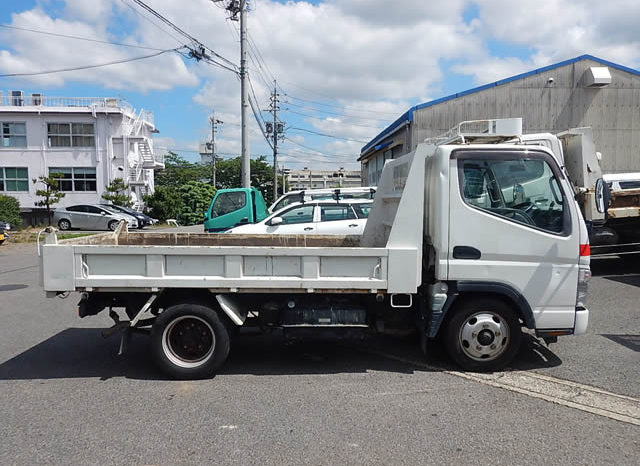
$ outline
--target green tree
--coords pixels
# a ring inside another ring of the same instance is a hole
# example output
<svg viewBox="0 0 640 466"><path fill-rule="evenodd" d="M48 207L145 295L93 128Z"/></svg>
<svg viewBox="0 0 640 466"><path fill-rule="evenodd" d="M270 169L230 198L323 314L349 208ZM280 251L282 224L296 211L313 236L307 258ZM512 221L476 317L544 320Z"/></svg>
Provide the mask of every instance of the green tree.
<svg viewBox="0 0 640 466"><path fill-rule="evenodd" d="M106 192L102 194L102 199L109 201L115 205L129 207L132 205L128 194L126 193L127 187L122 178L116 178L111 181L111 183L105 188Z"/></svg>
<svg viewBox="0 0 640 466"><path fill-rule="evenodd" d="M144 197L144 201L147 207L146 212L152 217L163 221L167 219L178 219L180 213L183 207L183 202L180 193L178 193L174 187L164 186L156 186L153 194Z"/></svg>
<svg viewBox="0 0 640 466"><path fill-rule="evenodd" d="M181 197L183 206L181 212L178 217L178 221L184 225L192 225L202 223L203 219L203 212L207 210L215 194L215 190L210 184L199 181L189 181L177 190Z"/></svg>
<svg viewBox="0 0 640 466"><path fill-rule="evenodd" d="M261 191L268 205L274 201L273 196L273 167L267 163L265 156L260 156L250 161L250 173L251 185ZM217 163L217 188L236 188L242 186L241 177L241 157L224 160Z"/></svg>
<svg viewBox="0 0 640 466"><path fill-rule="evenodd" d="M20 208L19 201L15 198L11 196L0 195L0 221L6 222L10 224L12 228L18 229L22 226L20 214Z"/></svg>
<svg viewBox="0 0 640 466"><path fill-rule="evenodd" d="M42 176L32 179L34 185L39 183L43 185L45 189L36 189L36 195L42 199L35 202L35 205L39 207L45 207L47 213L48 225L51 226L52 209L66 194L59 189L59 179L61 175L57 173L53 173L48 176Z"/></svg>
<svg viewBox="0 0 640 466"><path fill-rule="evenodd" d="M197 163L189 162L177 154L170 151L166 154L164 159L165 167L164 169L156 173L154 178L156 186L162 186L178 188L190 181L200 181L209 180L211 176L209 166Z"/></svg>

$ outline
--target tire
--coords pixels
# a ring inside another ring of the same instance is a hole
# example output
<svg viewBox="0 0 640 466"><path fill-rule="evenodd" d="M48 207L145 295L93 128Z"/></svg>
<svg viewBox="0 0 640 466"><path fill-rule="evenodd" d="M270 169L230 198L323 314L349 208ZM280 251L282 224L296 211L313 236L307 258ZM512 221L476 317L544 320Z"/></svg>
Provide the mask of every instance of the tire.
<svg viewBox="0 0 640 466"><path fill-rule="evenodd" d="M463 299L453 310L453 314L445 327L445 346L449 355L459 366L468 371L485 372L498 370L510 363L517 353L522 339L521 325L513 308L503 301L495 298Z"/></svg>
<svg viewBox="0 0 640 466"><path fill-rule="evenodd" d="M119 222L120 221L114 220L108 223L108 229L112 231L114 231L117 229Z"/></svg>
<svg viewBox="0 0 640 466"><path fill-rule="evenodd" d="M212 377L225 361L230 351L230 340L228 330L214 309L198 304L178 304L168 308L161 313L153 324L151 335L152 353L154 361L165 374L172 378L183 380L208 378Z"/></svg>
<svg viewBox="0 0 640 466"><path fill-rule="evenodd" d="M68 230L71 228L71 224L69 220L65 219L61 219L58 223L59 228L64 231Z"/></svg>

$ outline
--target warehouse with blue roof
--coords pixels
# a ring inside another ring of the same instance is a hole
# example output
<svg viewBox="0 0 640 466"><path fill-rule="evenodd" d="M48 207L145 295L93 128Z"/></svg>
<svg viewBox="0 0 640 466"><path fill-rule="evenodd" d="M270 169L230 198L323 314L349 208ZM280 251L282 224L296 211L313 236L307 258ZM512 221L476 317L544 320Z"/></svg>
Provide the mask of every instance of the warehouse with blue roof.
<svg viewBox="0 0 640 466"><path fill-rule="evenodd" d="M441 135L462 121L468 120L523 117L523 133L556 132L586 126L592 127L596 148L602 155L601 163L604 173L640 172L640 71L589 55L574 58L412 107L363 147L359 159L362 165L362 184L376 186L385 161L399 157L415 149L424 139Z"/></svg>

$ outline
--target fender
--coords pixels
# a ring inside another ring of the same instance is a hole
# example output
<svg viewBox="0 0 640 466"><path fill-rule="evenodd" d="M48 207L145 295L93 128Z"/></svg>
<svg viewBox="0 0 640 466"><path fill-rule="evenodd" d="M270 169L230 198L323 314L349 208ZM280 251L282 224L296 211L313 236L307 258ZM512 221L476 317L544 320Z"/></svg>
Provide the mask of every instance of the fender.
<svg viewBox="0 0 640 466"><path fill-rule="evenodd" d="M520 292L510 285L498 282L472 281L459 281L457 282L448 282L449 288L449 295L443 308L441 313L431 315L428 327L428 336L431 338L435 337L448 311L459 297L461 293L496 294L507 298L514 304L519 316L524 322L527 328L531 329L535 329L535 321L532 310L528 302Z"/></svg>

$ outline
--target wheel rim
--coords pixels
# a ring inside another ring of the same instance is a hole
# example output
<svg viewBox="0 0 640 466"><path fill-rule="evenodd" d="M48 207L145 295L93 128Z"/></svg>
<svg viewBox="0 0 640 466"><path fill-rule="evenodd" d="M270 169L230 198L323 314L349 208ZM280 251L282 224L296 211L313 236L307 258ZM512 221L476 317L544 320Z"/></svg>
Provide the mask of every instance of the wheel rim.
<svg viewBox="0 0 640 466"><path fill-rule="evenodd" d="M459 342L461 350L470 358L477 361L490 361L496 359L506 351L509 343L509 328L507 323L504 318L497 313L490 311L484 311L473 314L466 319L460 329L459 334Z"/></svg>
<svg viewBox="0 0 640 466"><path fill-rule="evenodd" d="M185 368L193 368L198 367L206 363L212 356L214 352L216 340L214 331L210 324L200 317L194 316L183 316L174 320L164 328L162 339L163 352L170 361L177 366Z"/></svg>
<svg viewBox="0 0 640 466"><path fill-rule="evenodd" d="M108 226L111 231L115 231L117 227L118 223L116 222L110 222Z"/></svg>
<svg viewBox="0 0 640 466"><path fill-rule="evenodd" d="M62 220L59 222L59 227L63 230L65 230L69 229L71 223L66 220Z"/></svg>

